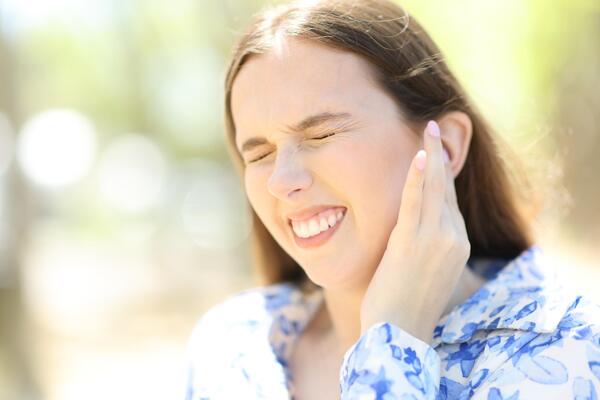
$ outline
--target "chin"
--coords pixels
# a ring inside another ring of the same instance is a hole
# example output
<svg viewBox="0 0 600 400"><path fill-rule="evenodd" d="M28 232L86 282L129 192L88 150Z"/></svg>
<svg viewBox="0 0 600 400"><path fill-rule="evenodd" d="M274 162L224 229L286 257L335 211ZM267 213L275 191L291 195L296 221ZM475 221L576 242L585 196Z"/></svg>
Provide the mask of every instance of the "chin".
<svg viewBox="0 0 600 400"><path fill-rule="evenodd" d="M350 290L360 287L364 287L365 283L364 271L362 271L359 265L338 264L333 266L331 264L327 265L319 265L317 263L310 266L301 265L306 274L311 281L325 289L333 291ZM368 284L368 279L366 283Z"/></svg>

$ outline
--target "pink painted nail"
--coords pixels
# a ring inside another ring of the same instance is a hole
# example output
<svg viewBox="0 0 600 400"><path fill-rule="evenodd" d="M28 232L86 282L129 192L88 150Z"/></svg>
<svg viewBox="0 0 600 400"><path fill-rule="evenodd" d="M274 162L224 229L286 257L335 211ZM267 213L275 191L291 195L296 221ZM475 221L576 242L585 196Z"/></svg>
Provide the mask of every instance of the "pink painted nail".
<svg viewBox="0 0 600 400"><path fill-rule="evenodd" d="M440 137L440 132L438 124L435 121L431 120L430 120L427 125L427 128L426 128L431 136L436 137Z"/></svg>

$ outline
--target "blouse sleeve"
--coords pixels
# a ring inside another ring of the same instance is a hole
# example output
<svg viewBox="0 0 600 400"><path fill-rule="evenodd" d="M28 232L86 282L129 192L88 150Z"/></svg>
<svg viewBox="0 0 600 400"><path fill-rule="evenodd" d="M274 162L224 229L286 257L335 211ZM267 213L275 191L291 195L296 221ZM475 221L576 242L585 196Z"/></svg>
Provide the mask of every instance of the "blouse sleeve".
<svg viewBox="0 0 600 400"><path fill-rule="evenodd" d="M383 398L398 399L435 399L439 391L441 359L431 346L411 335L397 326L386 322L382 322L373 325L363 333L359 339L345 354L340 373L340 382L341 400L368 398Z"/></svg>

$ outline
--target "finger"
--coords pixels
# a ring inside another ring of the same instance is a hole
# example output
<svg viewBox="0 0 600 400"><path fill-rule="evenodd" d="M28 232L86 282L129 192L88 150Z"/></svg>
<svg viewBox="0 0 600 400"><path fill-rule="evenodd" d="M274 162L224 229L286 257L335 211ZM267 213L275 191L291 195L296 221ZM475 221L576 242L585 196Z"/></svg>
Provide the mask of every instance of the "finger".
<svg viewBox="0 0 600 400"><path fill-rule="evenodd" d="M460 210L458 205L456 192L455 183L454 173L452 169L450 159L444 165L447 178L446 195L446 201L454 226L466 235L466 226L463 215ZM443 152L446 152L445 148Z"/></svg>
<svg viewBox="0 0 600 400"><path fill-rule="evenodd" d="M446 178L446 189L445 194L446 200L449 205L458 207L456 196L455 186L454 179L454 173L449 158L447 151L443 148L444 158L444 167Z"/></svg>
<svg viewBox="0 0 600 400"><path fill-rule="evenodd" d="M457 228L456 214L451 205L445 203L442 208L441 217L440 227L449 229L456 230Z"/></svg>
<svg viewBox="0 0 600 400"><path fill-rule="evenodd" d="M420 149L413 158L407 174L402 194L401 203L399 211L398 220L396 226L402 237L414 237L418 229L420 223L422 206L423 192L424 174L427 162L427 155L424 149Z"/></svg>
<svg viewBox="0 0 600 400"><path fill-rule="evenodd" d="M425 173L422 213L422 224L426 229L431 228L436 230L439 225L440 217L443 204L445 200L445 195L446 177L444 172L443 161L442 146L439 127L435 121L429 121L425 130L424 135L425 149L428 155L428 160Z"/></svg>

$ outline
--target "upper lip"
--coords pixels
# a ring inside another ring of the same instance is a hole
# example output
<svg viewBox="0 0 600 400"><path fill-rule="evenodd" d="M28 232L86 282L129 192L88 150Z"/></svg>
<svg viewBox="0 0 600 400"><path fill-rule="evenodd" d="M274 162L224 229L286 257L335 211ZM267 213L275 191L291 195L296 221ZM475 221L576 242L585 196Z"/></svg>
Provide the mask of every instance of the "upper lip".
<svg viewBox="0 0 600 400"><path fill-rule="evenodd" d="M325 210L333 208L346 208L338 205L320 205L318 206L311 206L295 212L289 213L286 215L289 220L300 221L305 220Z"/></svg>

